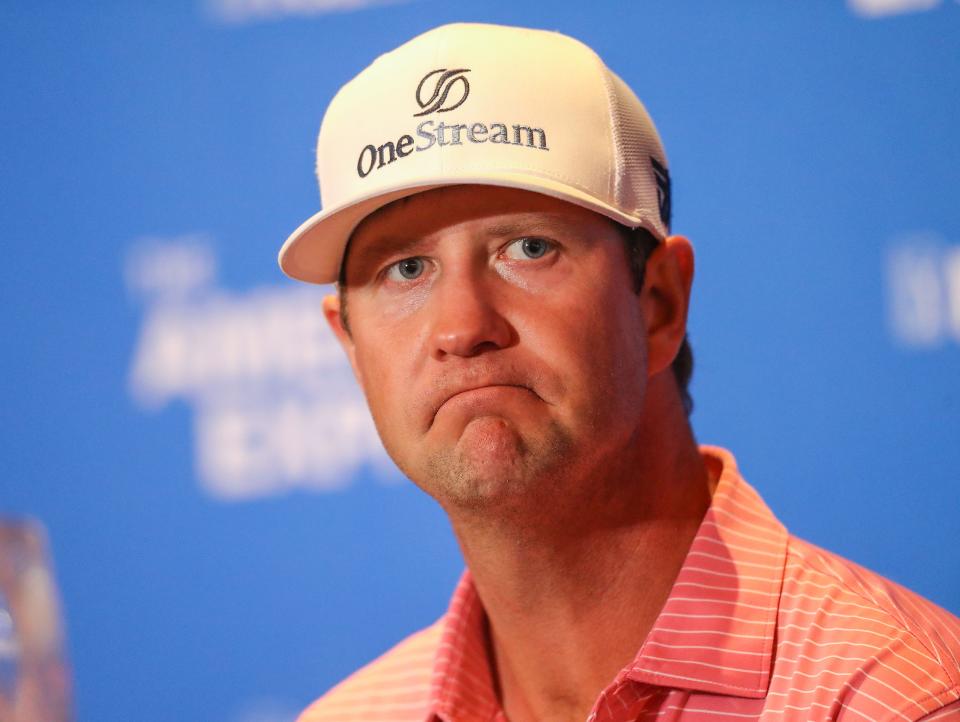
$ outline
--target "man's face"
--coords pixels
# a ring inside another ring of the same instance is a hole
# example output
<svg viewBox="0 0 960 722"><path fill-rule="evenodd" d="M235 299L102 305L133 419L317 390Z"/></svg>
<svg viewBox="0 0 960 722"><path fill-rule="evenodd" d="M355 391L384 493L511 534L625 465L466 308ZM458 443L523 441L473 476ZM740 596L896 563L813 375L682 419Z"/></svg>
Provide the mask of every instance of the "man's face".
<svg viewBox="0 0 960 722"><path fill-rule="evenodd" d="M363 222L352 236L342 294L348 302L350 335L339 328L336 299L327 299L326 314L345 345L386 449L401 469L445 507L510 506L540 501L562 492L570 502L585 491L574 484L617 464L637 438L646 385L646 341L639 297L634 292L622 236L612 221L572 204L531 192L487 186L458 186L421 193L386 207Z"/></svg>

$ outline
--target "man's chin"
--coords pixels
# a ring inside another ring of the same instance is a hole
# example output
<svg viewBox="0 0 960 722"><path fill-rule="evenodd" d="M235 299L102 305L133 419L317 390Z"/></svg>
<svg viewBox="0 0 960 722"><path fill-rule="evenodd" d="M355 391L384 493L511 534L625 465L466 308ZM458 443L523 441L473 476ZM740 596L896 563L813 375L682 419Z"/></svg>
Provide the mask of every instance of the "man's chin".
<svg viewBox="0 0 960 722"><path fill-rule="evenodd" d="M498 462L502 459L507 460L523 454L526 449L526 445L519 432L512 422L502 416L487 415L473 418L466 422L454 449L463 457L471 459L473 463Z"/></svg>
<svg viewBox="0 0 960 722"><path fill-rule="evenodd" d="M470 420L465 426L456 444L451 448L430 457L423 480L411 476L451 514L455 508L475 510L524 506L548 494L567 449L565 438L554 428L546 439L526 439L509 420L496 416L482 416Z"/></svg>

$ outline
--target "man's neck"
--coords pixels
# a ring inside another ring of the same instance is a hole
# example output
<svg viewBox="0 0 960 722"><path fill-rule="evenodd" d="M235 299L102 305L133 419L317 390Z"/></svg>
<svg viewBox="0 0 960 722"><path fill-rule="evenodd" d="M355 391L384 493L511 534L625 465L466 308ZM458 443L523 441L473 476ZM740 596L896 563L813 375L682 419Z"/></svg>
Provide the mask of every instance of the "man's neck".
<svg viewBox="0 0 960 722"><path fill-rule="evenodd" d="M451 514L451 519L489 620L491 661L501 704L511 722L562 722L585 719L599 694L637 653L664 604L709 503L712 490L711 475L687 428L684 440L674 434L666 454L647 455L642 463L628 458L625 465L598 473L597 484L617 492L597 495L595 507L570 509L558 502L559 513L550 518L554 523L525 524L517 514L496 518Z"/></svg>

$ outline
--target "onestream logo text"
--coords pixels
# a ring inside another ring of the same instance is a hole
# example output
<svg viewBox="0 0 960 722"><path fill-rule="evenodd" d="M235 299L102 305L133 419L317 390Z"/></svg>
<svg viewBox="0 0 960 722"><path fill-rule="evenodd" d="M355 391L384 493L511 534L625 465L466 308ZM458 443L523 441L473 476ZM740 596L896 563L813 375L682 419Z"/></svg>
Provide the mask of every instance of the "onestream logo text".
<svg viewBox="0 0 960 722"><path fill-rule="evenodd" d="M388 140L382 143L365 145L359 153L356 169L360 178L365 178L373 171L403 159L415 153L449 145L478 144L488 143L520 146L549 152L545 129L521 123L487 122L449 123L424 120L412 132L401 134L396 141ZM471 70L467 68L448 69L442 68L428 72L421 80L416 89L415 98L420 110L414 117L451 111L461 106L470 95L470 85L466 75Z"/></svg>

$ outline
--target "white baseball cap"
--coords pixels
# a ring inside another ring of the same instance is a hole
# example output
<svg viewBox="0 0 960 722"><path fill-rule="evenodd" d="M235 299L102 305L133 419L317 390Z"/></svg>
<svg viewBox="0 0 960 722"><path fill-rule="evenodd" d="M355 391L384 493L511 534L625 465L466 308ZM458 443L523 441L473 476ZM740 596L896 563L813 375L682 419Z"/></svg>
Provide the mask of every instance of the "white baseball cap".
<svg viewBox="0 0 960 722"><path fill-rule="evenodd" d="M583 43L556 32L481 24L450 24L429 31L377 59L337 93L323 118L317 145L317 170L323 210L306 220L285 242L279 253L280 268L292 278L315 283L335 282L349 237L363 218L394 200L440 186L470 184L505 186L542 193L591 209L631 228L643 226L661 240L669 232L670 182L666 156L652 120L634 93Z"/></svg>

